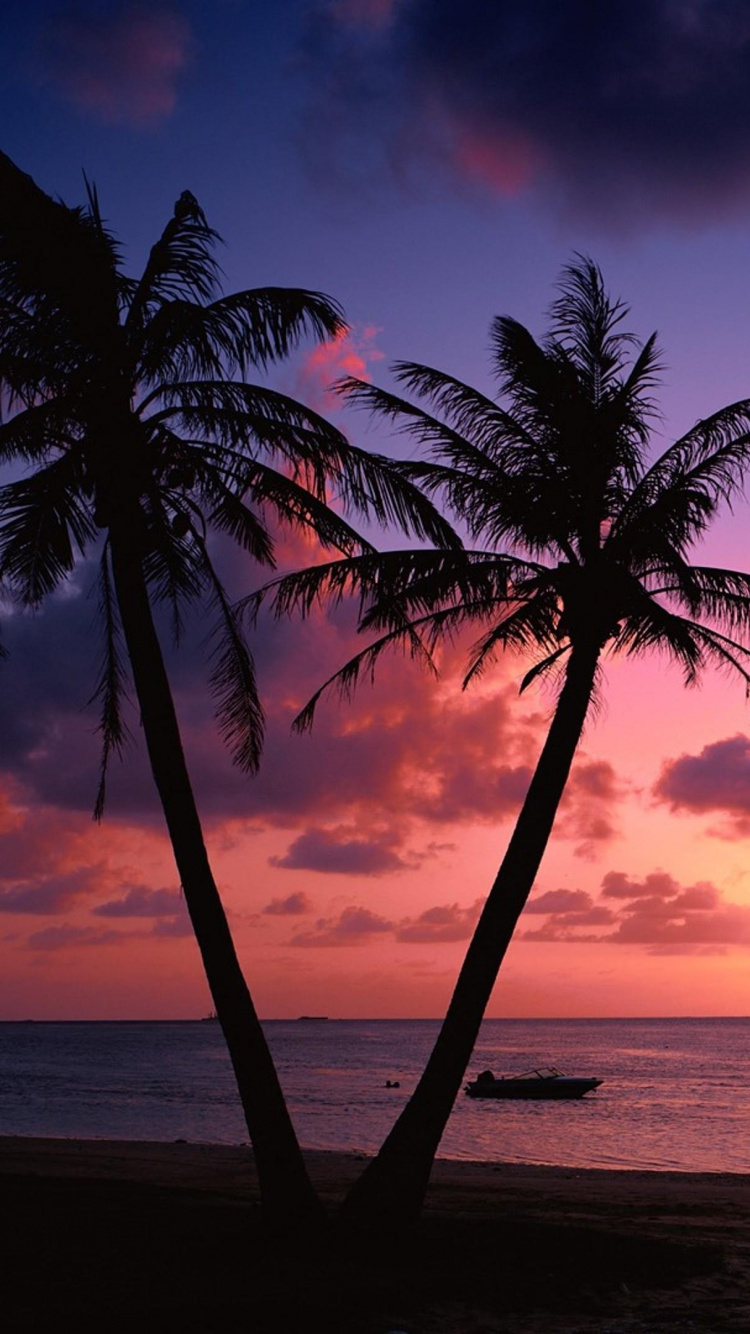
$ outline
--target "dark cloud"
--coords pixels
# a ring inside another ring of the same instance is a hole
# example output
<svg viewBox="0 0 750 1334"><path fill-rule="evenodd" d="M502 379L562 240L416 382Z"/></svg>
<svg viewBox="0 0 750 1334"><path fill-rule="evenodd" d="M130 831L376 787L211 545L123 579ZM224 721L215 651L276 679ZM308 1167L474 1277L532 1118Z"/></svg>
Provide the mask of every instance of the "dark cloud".
<svg viewBox="0 0 750 1334"><path fill-rule="evenodd" d="M447 943L468 939L472 934L484 901L480 898L466 908L457 904L437 905L425 910L416 918L405 918L398 921L390 920L367 909L352 905L343 909L338 917L318 920L312 929L298 934L291 939L291 944L305 947L353 944L364 944L373 938L391 934L397 943L410 944L426 944Z"/></svg>
<svg viewBox="0 0 750 1334"><path fill-rule="evenodd" d="M368 909L352 906L344 909L337 918L318 920L310 931L301 933L293 937L289 944L304 947L330 947L365 943L374 936L381 936L393 931L394 923Z"/></svg>
<svg viewBox="0 0 750 1334"><path fill-rule="evenodd" d="M269 860L272 866L288 869L306 869L323 873L374 876L405 870L408 864L389 846L391 839L379 842L375 839L352 838L342 835L340 831L329 831L322 829L311 829L294 840L283 857L273 856Z"/></svg>
<svg viewBox="0 0 750 1334"><path fill-rule="evenodd" d="M524 932L520 939L550 943L602 943L646 946L651 953L721 953L731 946L750 947L750 907L725 902L717 887L707 881L684 886L667 874L658 870L637 881L620 872L609 872L603 877L598 901L584 891L553 890L532 899L525 912L547 915L540 927Z"/></svg>
<svg viewBox="0 0 750 1334"><path fill-rule="evenodd" d="M663 872L650 873L641 881L635 881L622 872L608 872L602 879L602 897L629 900L649 897L659 897L668 898L677 894L680 887L671 875Z"/></svg>
<svg viewBox="0 0 750 1334"><path fill-rule="evenodd" d="M534 914L563 913L586 911L591 905L591 897L586 891L561 889L551 890L531 898L524 909L525 913Z"/></svg>
<svg viewBox="0 0 750 1334"><path fill-rule="evenodd" d="M698 813L717 811L730 816L731 826L720 832L727 836L745 837L750 831L750 739L742 733L705 746L698 755L685 754L666 763L654 788L655 797L669 804L672 810L685 810Z"/></svg>
<svg viewBox="0 0 750 1334"><path fill-rule="evenodd" d="M50 19L40 40L39 65L42 77L70 103L104 123L149 126L166 119L176 106L178 79L190 56L193 41L187 20L172 6L156 4L119 3L108 4L106 13L70 6Z"/></svg>
<svg viewBox="0 0 750 1334"><path fill-rule="evenodd" d="M750 199L750 12L743 0L553 0L408 0L393 6L389 24L355 23L349 6L345 22L322 0L305 49L316 114L310 116L310 143L338 148L338 169L351 165L364 182L387 169L415 178L437 163L462 180L473 181L503 196L536 190L550 206L583 213L611 229L662 216L693 221L746 207Z"/></svg>
<svg viewBox="0 0 750 1334"><path fill-rule="evenodd" d="M131 887L121 899L104 902L92 909L93 914L112 918L188 916L181 892L164 888L155 890L140 885Z"/></svg>
<svg viewBox="0 0 750 1334"><path fill-rule="evenodd" d="M404 943L443 943L469 939L473 932L484 902L483 898L479 899L467 908L454 904L438 906L428 909L413 920L407 919L397 927L395 935L397 941Z"/></svg>
<svg viewBox="0 0 750 1334"><path fill-rule="evenodd" d="M98 888L102 867L80 868L69 874L63 874L35 880L26 884L16 885L0 891L0 912L39 915L53 915L68 910L77 900L89 896Z"/></svg>
<svg viewBox="0 0 750 1334"><path fill-rule="evenodd" d="M280 916L298 916L308 914L312 909L312 902L304 892L300 891L283 898L275 898L263 908L262 912L267 915Z"/></svg>

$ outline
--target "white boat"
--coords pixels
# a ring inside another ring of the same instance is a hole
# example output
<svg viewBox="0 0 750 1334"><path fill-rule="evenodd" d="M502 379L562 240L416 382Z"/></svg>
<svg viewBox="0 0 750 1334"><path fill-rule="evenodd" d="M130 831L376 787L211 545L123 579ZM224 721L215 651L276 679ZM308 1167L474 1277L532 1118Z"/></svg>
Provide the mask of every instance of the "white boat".
<svg viewBox="0 0 750 1334"><path fill-rule="evenodd" d="M554 1067L543 1067L514 1076L496 1078L491 1070L485 1070L464 1087L468 1096L476 1098L511 1099L570 1099L579 1098L600 1086L603 1081L595 1078L575 1077L566 1076Z"/></svg>

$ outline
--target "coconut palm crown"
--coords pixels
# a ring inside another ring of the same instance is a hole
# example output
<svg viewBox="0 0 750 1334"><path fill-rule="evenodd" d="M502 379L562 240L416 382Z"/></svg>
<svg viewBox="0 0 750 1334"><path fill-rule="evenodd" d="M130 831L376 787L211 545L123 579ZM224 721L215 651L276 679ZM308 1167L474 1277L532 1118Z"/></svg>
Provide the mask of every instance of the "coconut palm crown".
<svg viewBox="0 0 750 1334"><path fill-rule="evenodd" d="M221 296L214 248L218 239L192 194L183 192L139 279L123 274L117 243L103 224L95 192L89 191L89 208L72 210L48 200L35 229L28 224L28 209L9 207L8 190L0 226L0 384L6 413L0 425L0 459L31 464L33 470L0 490L0 567L9 585L26 602L36 606L70 574L78 557L101 544L100 585L106 656L98 690L105 758L96 814L102 812L107 758L125 741L120 706L122 677L111 561L115 529L127 524L129 541L139 547L151 597L169 604L177 634L186 604L208 598L216 614L211 678L221 730L239 767L252 772L260 759L263 719L250 652L206 546L210 531L226 534L259 565L275 566L273 523L313 530L322 545L349 554L374 550L344 519L334 503L383 525L392 520L422 537L452 532L415 488L386 461L356 448L329 422L277 389L247 382L245 374L285 357L305 335L321 340L346 329L339 305L318 292L268 287ZM1 180L9 184L31 182L3 158Z"/></svg>
<svg viewBox="0 0 750 1334"><path fill-rule="evenodd" d="M602 652L640 655L655 649L677 662L689 685L707 664L727 669L749 684L750 574L690 562L691 551L719 510L736 498L750 461L750 399L735 403L700 421L655 461L649 459L659 358L655 334L641 345L622 326L628 307L608 297L598 266L578 255L562 274L547 336L540 342L511 317L496 318L492 328L493 369L500 389L497 402L441 371L409 362L396 363L395 376L410 398L349 378L338 386L347 399L390 421L421 445L424 458L399 465L405 476L442 501L467 541L467 550L419 550L341 559L271 583L247 604L254 611L267 600L279 616L353 593L360 601L359 629L375 638L315 693L297 723L309 727L320 696L331 688L347 695L387 648L398 645L431 666L433 649L444 639L475 629L464 685L485 673L501 650L519 650L533 659L520 688L546 676L560 687L551 726L515 828L467 955L440 1035L422 1079L383 1147L349 1198L353 1216L381 1208L383 1217L418 1211L440 1136L464 1074L502 959L535 878L598 680Z"/></svg>

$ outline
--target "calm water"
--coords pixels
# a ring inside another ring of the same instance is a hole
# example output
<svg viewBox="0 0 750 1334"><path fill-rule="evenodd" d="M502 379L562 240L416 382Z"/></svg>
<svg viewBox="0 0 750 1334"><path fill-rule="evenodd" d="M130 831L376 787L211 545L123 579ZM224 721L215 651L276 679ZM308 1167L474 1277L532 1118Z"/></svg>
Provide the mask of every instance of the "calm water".
<svg viewBox="0 0 750 1334"><path fill-rule="evenodd" d="M481 1102L459 1096L441 1147L441 1156L583 1166L750 1172L750 1019L705 1020L486 1020L470 1067L473 1074L486 1067L511 1075L536 1065L553 1064L570 1074L598 1076L604 1087L577 1103ZM0 1134L88 1137L240 1143L247 1139L220 1030L214 1023L38 1023L0 1025ZM377 1148L415 1083L438 1026L432 1021L273 1021L265 1026L302 1144L308 1147L371 1151ZM386 1089L385 1079L400 1080L399 1090Z"/></svg>

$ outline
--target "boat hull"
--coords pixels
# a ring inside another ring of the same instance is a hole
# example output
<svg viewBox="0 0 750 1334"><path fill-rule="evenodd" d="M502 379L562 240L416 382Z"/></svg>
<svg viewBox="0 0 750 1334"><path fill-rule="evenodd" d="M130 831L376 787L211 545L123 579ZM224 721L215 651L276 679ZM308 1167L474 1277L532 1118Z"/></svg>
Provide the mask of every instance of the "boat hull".
<svg viewBox="0 0 750 1334"><path fill-rule="evenodd" d="M597 1079L559 1076L552 1078L509 1079L469 1083L466 1088L467 1095L474 1098L555 1100L580 1098L601 1085L602 1081Z"/></svg>

